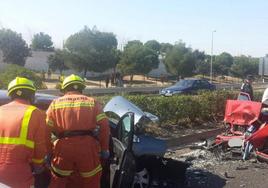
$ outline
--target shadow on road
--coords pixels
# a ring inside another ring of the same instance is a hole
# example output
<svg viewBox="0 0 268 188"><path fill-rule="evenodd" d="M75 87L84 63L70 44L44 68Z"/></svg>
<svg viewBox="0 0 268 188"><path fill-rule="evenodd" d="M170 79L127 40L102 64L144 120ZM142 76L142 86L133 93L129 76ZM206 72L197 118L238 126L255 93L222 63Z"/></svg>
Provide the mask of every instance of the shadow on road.
<svg viewBox="0 0 268 188"><path fill-rule="evenodd" d="M210 172L199 169L189 169L186 176L187 176L187 178L185 188L221 188L225 186L226 184L226 179L223 178Z"/></svg>

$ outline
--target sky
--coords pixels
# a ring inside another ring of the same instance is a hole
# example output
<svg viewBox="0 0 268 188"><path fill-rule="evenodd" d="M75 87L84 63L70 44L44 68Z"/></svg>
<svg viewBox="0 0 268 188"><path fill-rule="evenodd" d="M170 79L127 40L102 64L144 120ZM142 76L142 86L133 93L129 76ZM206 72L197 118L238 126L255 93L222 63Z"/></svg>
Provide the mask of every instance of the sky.
<svg viewBox="0 0 268 188"><path fill-rule="evenodd" d="M225 51L234 55L250 55L256 57L261 57L268 53L268 0L47 0L43 1L39 0L0 0L0 28L8 28L22 34L22 37L30 44L33 35L40 32L46 33L50 35L56 47L62 47L63 41L67 39L70 35L80 31L85 25L91 28L95 25L100 31L113 32L117 37L119 46L126 44L130 40L140 40L143 42L154 39L160 42L168 42L173 44L177 41L182 40L188 46L194 49L198 49L211 55L212 37L212 31L217 30L213 34L213 54L219 54Z"/></svg>

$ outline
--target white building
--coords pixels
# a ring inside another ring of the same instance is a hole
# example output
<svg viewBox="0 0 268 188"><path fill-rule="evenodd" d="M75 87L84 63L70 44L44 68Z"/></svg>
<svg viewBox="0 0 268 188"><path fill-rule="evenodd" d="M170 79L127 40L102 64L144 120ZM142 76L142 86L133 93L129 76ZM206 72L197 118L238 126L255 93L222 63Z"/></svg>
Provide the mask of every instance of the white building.
<svg viewBox="0 0 268 188"><path fill-rule="evenodd" d="M266 57L261 57L259 60L259 75L264 76L268 76L268 55L264 56Z"/></svg>
<svg viewBox="0 0 268 188"><path fill-rule="evenodd" d="M54 52L38 51L32 51L32 55L31 57L27 57L25 64L25 68L32 70L39 71L43 71L47 72L49 66L47 62L49 55L54 54ZM163 59L160 55L159 60L160 62L158 68L154 69L148 73L148 76L153 77L159 77L163 75L168 75L168 73L163 62ZM97 77L97 76L110 74L114 71L111 69L104 72L105 73L88 72L87 75L89 77ZM3 62L1 51L0 52L0 69L3 69L6 64L4 63ZM66 70L68 71L64 71L64 73L65 75L73 73L77 73L76 71L72 70Z"/></svg>

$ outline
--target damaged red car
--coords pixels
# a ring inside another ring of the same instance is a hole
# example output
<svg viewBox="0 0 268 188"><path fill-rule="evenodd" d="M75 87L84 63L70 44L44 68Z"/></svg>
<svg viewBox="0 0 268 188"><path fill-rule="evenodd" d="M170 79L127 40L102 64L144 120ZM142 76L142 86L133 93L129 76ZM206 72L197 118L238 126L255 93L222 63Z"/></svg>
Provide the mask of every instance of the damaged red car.
<svg viewBox="0 0 268 188"><path fill-rule="evenodd" d="M251 101L249 97L243 93L239 95L238 100L227 100L226 103L224 122L226 127L226 131L221 134L216 136L216 138L209 142L207 142L207 148L213 151L216 148L220 148L224 151L229 151L232 153L238 154L240 156L245 160L249 158L252 153L255 153L259 159L268 161L268 128L267 124L268 120L268 114L264 104L260 102Z"/></svg>

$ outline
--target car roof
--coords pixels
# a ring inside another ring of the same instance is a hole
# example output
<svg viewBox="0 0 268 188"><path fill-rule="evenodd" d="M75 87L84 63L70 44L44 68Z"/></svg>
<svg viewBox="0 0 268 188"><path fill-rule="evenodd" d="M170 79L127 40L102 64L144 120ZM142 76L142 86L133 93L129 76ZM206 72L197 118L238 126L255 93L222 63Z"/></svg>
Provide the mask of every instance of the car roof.
<svg viewBox="0 0 268 188"><path fill-rule="evenodd" d="M7 97L7 91L5 90L0 90L0 98L4 98Z"/></svg>
<svg viewBox="0 0 268 188"><path fill-rule="evenodd" d="M58 98L58 96L50 95L42 93L38 93L38 91L35 95L35 103L34 105L44 110L46 110L52 101L54 99ZM11 101L10 97L8 96L7 95L7 90L0 90L0 105L2 105L6 104Z"/></svg>

